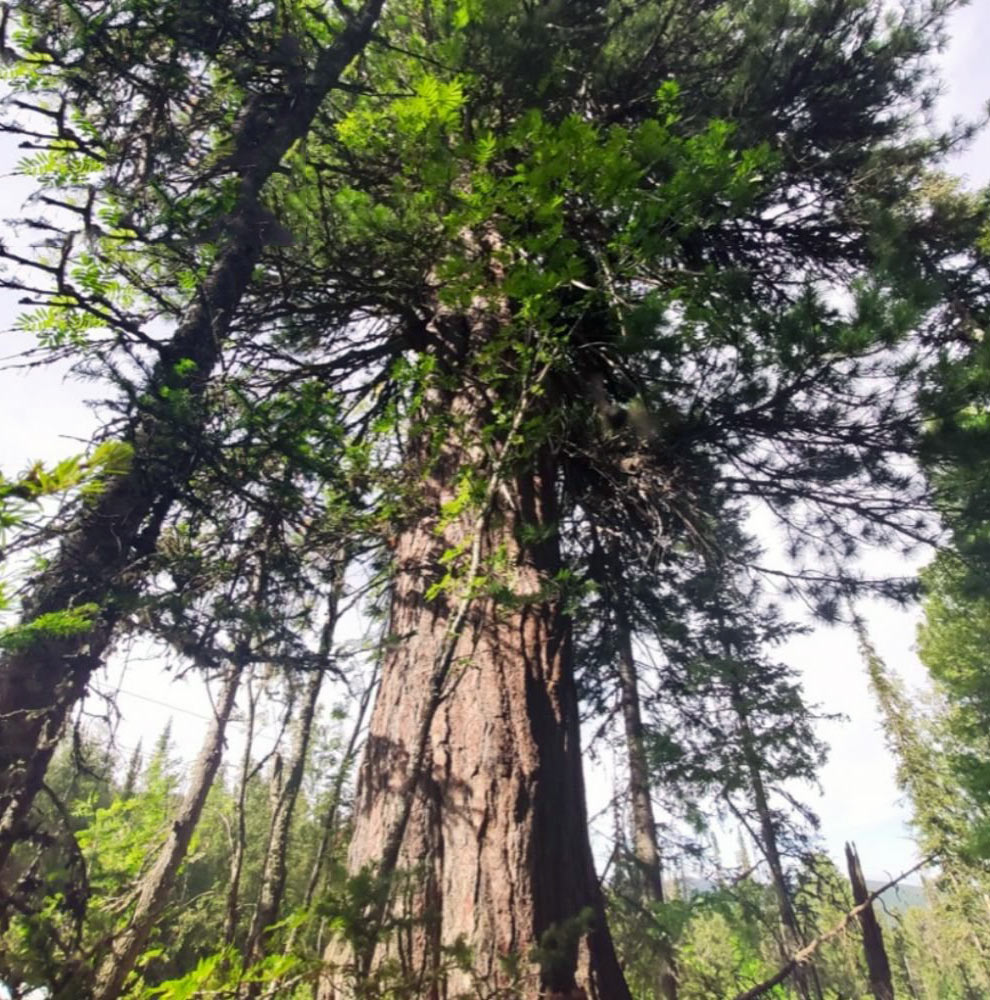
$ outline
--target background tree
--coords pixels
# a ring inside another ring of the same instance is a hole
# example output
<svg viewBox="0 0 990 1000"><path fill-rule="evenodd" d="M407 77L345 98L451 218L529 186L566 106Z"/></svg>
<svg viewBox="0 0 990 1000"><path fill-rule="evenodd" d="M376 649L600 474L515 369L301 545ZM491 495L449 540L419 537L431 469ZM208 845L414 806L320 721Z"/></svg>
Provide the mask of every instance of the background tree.
<svg viewBox="0 0 990 1000"><path fill-rule="evenodd" d="M964 922L967 941L962 953L979 956L989 955L987 934L990 914L986 863L978 847L985 820L982 801L969 795L952 762L959 759L952 734L951 713L943 710L927 717L913 710L901 683L877 654L860 623L860 641L891 749L898 763L898 781L909 797L920 848L939 860L940 873L933 886L933 905L956 913ZM981 981L984 973L977 973L976 980Z"/></svg>
<svg viewBox="0 0 990 1000"><path fill-rule="evenodd" d="M985 642L990 626L990 604L983 589L973 578L972 563L950 549L945 549L921 575L925 589L924 620L917 635L919 656L935 680L942 695L941 704L942 744L948 743L941 764L952 773L942 777L964 788L971 850L986 858L988 851L988 827L983 804L989 779L986 713L990 701L988 697Z"/></svg>

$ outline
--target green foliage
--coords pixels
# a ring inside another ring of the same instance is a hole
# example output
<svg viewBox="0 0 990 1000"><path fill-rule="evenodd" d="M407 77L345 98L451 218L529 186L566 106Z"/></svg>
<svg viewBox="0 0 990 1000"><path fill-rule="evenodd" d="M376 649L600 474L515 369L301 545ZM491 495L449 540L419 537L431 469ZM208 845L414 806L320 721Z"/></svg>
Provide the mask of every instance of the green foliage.
<svg viewBox="0 0 990 1000"><path fill-rule="evenodd" d="M46 501L54 500L67 501L76 497L90 501L101 494L116 477L126 472L130 465L132 449L126 442L107 440L96 446L88 456L72 456L48 468L42 462L35 463L22 475L9 479L0 474L0 542L10 554L28 546L37 528L35 521L39 514L47 513ZM87 602L76 607L47 612L13 626L0 629L0 649L22 650L39 641L71 637L87 632L97 619L101 609L95 603ZM0 579L0 612L10 611L12 603L8 596L9 581Z"/></svg>
<svg viewBox="0 0 990 1000"><path fill-rule="evenodd" d="M985 957L990 946L990 911L987 906L990 871L987 864L988 824L982 778L984 758L978 756L985 739L985 731L972 728L972 706L962 699L956 704L937 698L927 714L913 709L898 679L889 671L861 631L861 643L888 740L898 765L898 781L910 799L919 846L936 857L939 869L927 889L930 913L908 915L899 942L900 974L913 991L921 986L935 996L968 998L980 994L987 986ZM946 612L955 587L966 577L964 567L945 551L924 574L930 592L926 604L926 620L919 631L919 652L937 680L944 669L946 687L962 682L967 673L952 674L952 628L967 628Z"/></svg>
<svg viewBox="0 0 990 1000"><path fill-rule="evenodd" d="M668 938L676 945L678 996L695 1000L732 997L771 977L784 962L778 907L772 886L748 872L729 881L698 889L681 898L676 894L648 909L630 906L620 878L613 883L610 917L635 1000L660 1000L659 971L660 940ZM833 929L853 905L848 884L826 857L812 854L801 872L801 883L795 901L806 922L808 939ZM845 933L831 939L817 951L813 961L825 1000L867 997L865 967L855 923ZM797 1000L799 994L792 980L784 980L765 994L778 1000ZM918 948L917 940L897 939L887 942L895 963L902 947ZM946 979L953 973L937 973L937 961L929 957L925 967ZM916 923L926 911L908 910L905 919Z"/></svg>
<svg viewBox="0 0 990 1000"><path fill-rule="evenodd" d="M87 457L76 456L65 459L49 469L41 463L34 463L27 472L13 479L7 479L0 475L0 532L9 531L22 521L30 505L37 506L42 499L78 490L82 495L94 496L105 489L109 480L128 471L133 450L128 443L117 441L105 441L95 447Z"/></svg>
<svg viewBox="0 0 990 1000"><path fill-rule="evenodd" d="M345 26L341 4L37 0L13 5L15 58L3 73L44 126L19 168L61 218L31 220L43 241L30 258L0 247L30 303L18 326L111 387L129 443L0 483L0 530L14 531L46 496L98 499L116 473L136 468L139 483L116 507L132 525L117 576L103 578L97 552L84 563L100 599L44 614L0 634L0 645L15 652L47 639L83 643L94 622L124 623L212 666L236 656L313 667L314 598L344 550L360 553L379 592L385 593L397 536L426 521L438 536L421 574L425 613L440 618L458 597L506 613L533 603L561 638L578 619L586 709L603 718L614 690L614 617L620 608L636 638L657 636L668 659L651 677L646 747L671 812L700 834L714 799L750 817L757 777L776 795L773 822L787 828L786 783L813 779L822 758L798 684L767 652L790 628L712 568L760 561L736 525L747 506L764 502L788 538L793 588L830 619L840 597L867 586L850 566L859 546L931 535L933 506L915 461L924 457L954 531L976 552L986 540L986 326L988 202L940 181L937 157L956 137L918 138L933 83L922 68L938 44L943 3L908 2L896 23L868 0L599 3L444 0L388 2L371 46L297 133L279 168L244 192L277 115L311 101L314 66ZM86 913L68 896L64 871L29 895L37 906L8 929L24 981L55 993L62 985L41 952L54 939L65 963L97 960L130 911L134 884L166 831L177 788L162 746L140 786L72 800L66 844L86 862L91 896ZM319 932L302 933L302 954L247 965L244 905L220 941L230 857L218 838L199 837L131 991L179 998L253 983L306 991ZM681 941L685 998L730 992L773 969L767 888L750 880L735 893L659 909L647 934ZM946 604L938 671L964 708L949 729L968 781L985 783L983 685L972 653L983 636ZM274 778L254 775L238 798L220 786L207 807L214 827L246 825L242 897L258 890ZM390 887L361 872L304 908L361 951L369 934L409 931L423 915L409 914L384 930L361 920ZM534 954L549 985L568 986L578 939L590 929L585 914L548 930ZM420 987L387 960L359 987L369 995L413 995ZM321 839L312 795L295 829L295 862ZM199 341L169 339L205 303L217 307ZM469 946L444 941L435 976L470 965ZM292 874L286 905L301 906L304 879ZM850 994L857 976L835 973L829 989ZM251 279L225 299L234 263ZM793 823L789 855L806 846L802 824ZM596 565L602 538L611 546L607 572ZM520 566L538 579L523 593Z"/></svg>
<svg viewBox="0 0 990 1000"><path fill-rule="evenodd" d="M88 631L93 627L101 610L96 604L85 604L62 611L45 613L25 622L0 631L0 649L25 650L37 643L47 640L69 638Z"/></svg>
<svg viewBox="0 0 990 1000"><path fill-rule="evenodd" d="M759 981L768 971L767 964L745 947L745 941L723 913L713 909L696 915L692 920L678 950L679 968L684 981L680 995L687 1000L701 1000L705 997L728 997L739 991L740 984Z"/></svg>
<svg viewBox="0 0 990 1000"><path fill-rule="evenodd" d="M15 871L31 871L36 884L30 903L0 934L0 982L26 992L34 988L61 990L76 976L81 990L87 981L78 968L95 969L114 935L128 925L139 883L168 834L182 787L182 764L177 760L169 726L160 734L133 789L118 780L122 762L97 741L84 739L78 752L66 741L49 773L49 782L65 811L39 810L36 819L43 829L61 831L57 840L41 838L39 844L53 844L31 862L34 845L26 842L15 858ZM136 997L202 996L202 990L278 984L286 993L311 982L317 956L310 939L327 920L327 904L322 904L318 915L298 909L326 813L325 780L319 782L297 811L292 838L285 912L290 914L273 932L280 943L298 925L295 950L286 954L275 946L260 961L246 964L241 951L247 927L238 923L234 943L225 943L223 933L230 860L228 840L214 833L233 828L236 791L220 783L212 789L201 823L201 830L182 866L173 896L138 964L125 995ZM248 800L248 853L241 885L242 899L252 902L260 884L273 776L253 779ZM331 775L340 764L340 719L327 726L314 751ZM346 818L346 807L337 811L342 825Z"/></svg>
<svg viewBox="0 0 990 1000"><path fill-rule="evenodd" d="M986 641L990 634L990 603L982 591L974 588L970 566L952 550L943 550L921 576L925 588L924 619L918 630L918 654L936 682L941 696L935 721L919 724L928 730L920 735L917 745L926 767L919 776L932 775L913 795L919 820L944 852L965 857L972 853L990 859L990 818L986 806L990 777L987 719L990 711L990 689L987 685ZM899 756L910 775L919 774L919 765L903 752ZM950 837L939 836L938 831L949 833L947 816L955 816ZM947 810L946 798L951 798L951 809Z"/></svg>
<svg viewBox="0 0 990 1000"><path fill-rule="evenodd" d="M165 981L142 994L150 1000L156 997L162 1000L189 1000L209 994L236 993L239 989L278 986L281 996L293 996L292 983L299 978L300 962L291 955L271 955L245 968L243 957L236 947L230 946L200 959L195 968L182 976Z"/></svg>

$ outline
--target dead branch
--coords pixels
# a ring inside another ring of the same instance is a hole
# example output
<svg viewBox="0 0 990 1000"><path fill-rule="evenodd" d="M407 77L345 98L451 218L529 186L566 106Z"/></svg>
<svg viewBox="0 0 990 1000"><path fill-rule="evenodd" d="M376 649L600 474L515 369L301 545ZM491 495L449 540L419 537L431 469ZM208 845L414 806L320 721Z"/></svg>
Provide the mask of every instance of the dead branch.
<svg viewBox="0 0 990 1000"><path fill-rule="evenodd" d="M909 876L930 863L935 857L931 855L924 858L912 867L871 893L864 902L854 907L845 914L838 923L793 954L789 960L772 976L749 989L736 995L732 1000L753 1000L782 982L801 965L807 962L822 944L844 932L850 922L872 905L873 901Z"/></svg>

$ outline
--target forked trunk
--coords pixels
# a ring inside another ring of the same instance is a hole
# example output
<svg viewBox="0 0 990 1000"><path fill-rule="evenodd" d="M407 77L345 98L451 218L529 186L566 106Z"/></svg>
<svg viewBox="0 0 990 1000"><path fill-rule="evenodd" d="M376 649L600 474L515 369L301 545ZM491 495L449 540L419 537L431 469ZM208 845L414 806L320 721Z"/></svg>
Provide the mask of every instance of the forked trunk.
<svg viewBox="0 0 990 1000"><path fill-rule="evenodd" d="M466 517L450 515L461 474L483 460L472 447L452 443L452 432L439 456L421 457L422 504L396 537L391 632L359 780L349 861L352 874L387 859L396 830L402 833L388 917L413 919L396 927L387 918L359 966L361 979L395 962L410 997L583 997L624 1000L629 996L608 934L588 837L569 621L553 583L561 565L554 527L558 516L552 461L544 454L516 478L508 474L497 490L479 536L484 580L469 605L461 603L463 581L443 589L444 554L469 549L475 541ZM351 995L341 942L330 942L320 999ZM481 425L483 400L462 395L432 402L467 424ZM470 948L469 968L451 968L451 949L460 943ZM436 672L450 641L449 671ZM530 952L542 943L538 969Z"/></svg>

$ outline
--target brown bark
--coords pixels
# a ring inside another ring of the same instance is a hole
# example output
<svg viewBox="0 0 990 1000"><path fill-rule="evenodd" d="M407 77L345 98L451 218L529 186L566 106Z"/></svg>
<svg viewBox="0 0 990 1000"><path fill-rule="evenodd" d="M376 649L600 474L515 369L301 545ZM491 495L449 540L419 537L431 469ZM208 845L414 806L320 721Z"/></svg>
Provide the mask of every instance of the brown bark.
<svg viewBox="0 0 990 1000"><path fill-rule="evenodd" d="M546 453L523 475L490 480L482 519L443 517L443 507L454 499L459 471L478 467L481 456L455 440L453 432L439 457L420 454L422 506L397 535L390 627L396 641L387 646L357 792L349 865L354 874L368 866L398 875L389 915L416 917L410 927L378 935L378 921L372 923L373 944L359 957L358 975L367 975L386 958L397 961L412 994L434 998L473 993L481 983L487 995L536 997L541 991L569 994L581 985L591 997L624 1000L629 997L607 930L588 838L569 622L550 583L560 567L557 539L548 529L556 520L554 469ZM426 592L444 575L443 553L471 548L473 555L466 579L473 580L479 552L487 586L469 600L449 590L428 601ZM588 910L594 927L578 941L566 941L537 973L528 962L530 950ZM318 995L322 999L349 994L340 942L330 942L326 970ZM435 400L433 412L451 412L476 429L483 422L482 401L462 394ZM444 949L461 940L472 949L472 971L440 972ZM502 960L519 958L523 979L516 983ZM498 568L484 564L498 552ZM544 540L522 544L522 536Z"/></svg>
<svg viewBox="0 0 990 1000"><path fill-rule="evenodd" d="M785 938L784 955L800 950L804 943L791 896L777 842L777 834L762 775L761 762L757 753L745 703L738 682L734 680L731 685L731 697L738 724L745 765L749 776L753 799L760 825L760 837L756 840L770 870ZM811 996L811 970L803 965L796 965L793 974L793 982L800 996L805 1000Z"/></svg>
<svg viewBox="0 0 990 1000"><path fill-rule="evenodd" d="M99 966L91 1000L115 1000L119 995L149 937L155 922L167 903L178 871L184 859L207 797L222 759L225 729L231 714L243 669L242 665L235 663L228 668L215 709L215 714L189 779L189 785L169 831L168 837L152 868L139 884L137 902L127 929L113 939L110 952Z"/></svg>
<svg viewBox="0 0 990 1000"><path fill-rule="evenodd" d="M885 948L881 929L871 903L858 913L870 983L870 988L876 1000L894 1000L894 992L891 969ZM871 898L864 879L859 859L854 845L847 843L845 849L848 870L854 901L859 907Z"/></svg>
<svg viewBox="0 0 990 1000"><path fill-rule="evenodd" d="M245 952L249 964L259 961L265 953L265 930L279 919L287 875L287 856L292 819L302 782L316 709L323 678L322 668L313 671L305 686L301 713L296 724L291 752L284 775L274 800L261 886ZM326 642L322 651L324 658L329 654L329 642L332 636L333 626L331 621L325 633ZM336 612L334 608L330 613L335 620Z"/></svg>
<svg viewBox="0 0 990 1000"><path fill-rule="evenodd" d="M631 628L622 607L616 607L616 626L618 630L620 698L625 729L632 817L633 855L641 881L643 901L647 903L664 903L661 860L656 831L656 824L651 795L649 771L644 742L637 669L633 650ZM659 944L658 955L660 966L660 995L667 1000L677 1000L677 975L675 952L666 934Z"/></svg>
<svg viewBox="0 0 990 1000"><path fill-rule="evenodd" d="M110 642L119 615L113 593L126 584L127 569L155 544L161 521L197 462L201 418L193 418L187 427L174 427L174 417L149 410L140 417L129 437L134 451L130 470L114 479L99 498L83 507L50 564L36 580L24 605L23 621L84 604L96 604L102 610L97 624L82 634L33 642L27 649L11 651L0 660L0 870L4 865L40 786L71 706L81 697ZM258 222L260 192L292 145L306 134L317 111L343 71L367 43L384 0L368 0L328 48L322 52L313 71L300 81L287 82L281 92L257 95L250 100L233 137L232 156L239 169L239 193L230 217L227 245L166 345L148 383L134 396L160 400L163 388L187 392L194 413L215 365L234 314L248 286L262 247ZM176 367L181 359L195 363L190 375L186 365Z"/></svg>
<svg viewBox="0 0 990 1000"><path fill-rule="evenodd" d="M225 907L224 942L228 945L232 943L236 934L239 905L240 884L247 844L246 819L246 800L248 785L254 773L251 768L257 703L257 697L249 677L247 684L247 714L245 722L245 740L241 759L240 776L238 784L238 796L235 811L235 829L233 833L230 866L230 873Z"/></svg>

